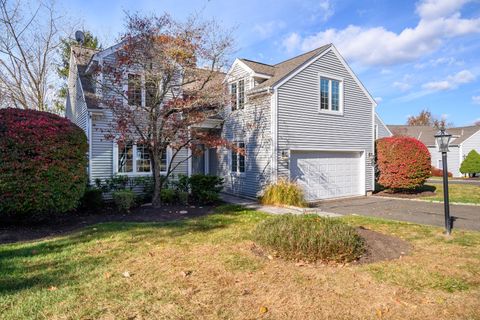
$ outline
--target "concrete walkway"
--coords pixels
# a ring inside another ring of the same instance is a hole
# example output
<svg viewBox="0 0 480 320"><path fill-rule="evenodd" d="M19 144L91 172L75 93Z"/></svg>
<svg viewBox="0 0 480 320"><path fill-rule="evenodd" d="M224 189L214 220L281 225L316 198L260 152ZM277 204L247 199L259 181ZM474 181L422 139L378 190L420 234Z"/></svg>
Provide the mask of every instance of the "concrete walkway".
<svg viewBox="0 0 480 320"><path fill-rule="evenodd" d="M223 201L232 204L241 205L247 208L264 212L271 214L307 214L305 213L313 214L317 214L321 216L330 217L336 217L341 216L341 214L325 212L318 208L309 208L287 207L281 207L262 205L258 201L239 197L223 193L220 196Z"/></svg>

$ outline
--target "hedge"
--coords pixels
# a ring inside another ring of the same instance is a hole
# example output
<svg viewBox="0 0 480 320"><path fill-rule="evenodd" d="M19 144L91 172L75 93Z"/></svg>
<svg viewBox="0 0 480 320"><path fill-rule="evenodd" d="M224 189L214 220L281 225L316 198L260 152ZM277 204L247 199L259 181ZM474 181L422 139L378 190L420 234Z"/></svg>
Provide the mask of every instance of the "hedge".
<svg viewBox="0 0 480 320"><path fill-rule="evenodd" d="M418 188L425 183L426 179L430 177L431 173L431 156L426 146L421 142L413 137L389 137L380 139L376 143L377 164L379 173L378 183L387 189L396 190L410 190Z"/></svg>
<svg viewBox="0 0 480 320"><path fill-rule="evenodd" d="M19 215L46 213L61 213L74 209L85 191L87 183L86 167L87 163L87 140L83 131L69 120L50 113L31 110L9 108L0 110L0 215L12 214Z"/></svg>

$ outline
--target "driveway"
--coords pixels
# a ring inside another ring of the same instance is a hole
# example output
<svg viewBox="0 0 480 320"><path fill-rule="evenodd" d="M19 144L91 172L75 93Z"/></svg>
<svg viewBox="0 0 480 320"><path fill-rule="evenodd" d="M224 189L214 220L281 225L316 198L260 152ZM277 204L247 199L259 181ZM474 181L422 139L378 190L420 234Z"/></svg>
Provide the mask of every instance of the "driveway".
<svg viewBox="0 0 480 320"><path fill-rule="evenodd" d="M326 201L317 205L322 211L346 215L351 214L355 214L371 216L394 220L439 226L444 227L444 211L442 203L433 203L421 201L391 199L376 196L353 198L340 200ZM480 231L480 206L458 205L451 205L450 209L451 215L456 218L453 227Z"/></svg>

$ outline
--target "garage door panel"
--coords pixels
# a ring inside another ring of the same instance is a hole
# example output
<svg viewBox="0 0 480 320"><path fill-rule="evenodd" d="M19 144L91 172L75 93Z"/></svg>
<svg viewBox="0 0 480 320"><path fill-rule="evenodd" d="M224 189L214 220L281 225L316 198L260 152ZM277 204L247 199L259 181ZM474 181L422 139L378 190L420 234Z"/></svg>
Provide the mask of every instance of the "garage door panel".
<svg viewBox="0 0 480 320"><path fill-rule="evenodd" d="M361 152L315 152L311 151L305 152L297 152L291 153L291 176L304 190L307 200L311 201L316 200L338 197L358 195L362 193L361 182Z"/></svg>

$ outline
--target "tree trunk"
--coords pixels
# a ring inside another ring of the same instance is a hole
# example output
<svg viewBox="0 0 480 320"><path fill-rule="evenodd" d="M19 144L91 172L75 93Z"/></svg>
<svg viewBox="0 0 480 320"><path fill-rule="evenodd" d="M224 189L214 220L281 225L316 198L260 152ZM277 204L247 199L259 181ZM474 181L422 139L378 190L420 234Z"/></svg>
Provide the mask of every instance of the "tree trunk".
<svg viewBox="0 0 480 320"><path fill-rule="evenodd" d="M152 164L154 183L154 188L152 200L152 206L155 208L159 208L162 206L161 197L160 197L163 184L163 180L161 174L161 154L159 157L154 151L151 155L151 158L153 162Z"/></svg>

